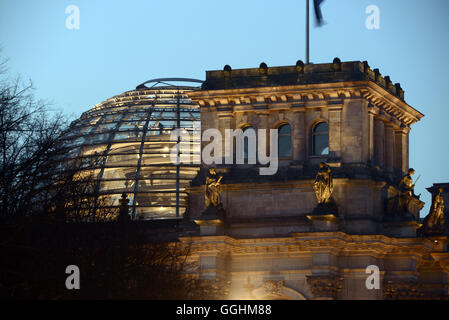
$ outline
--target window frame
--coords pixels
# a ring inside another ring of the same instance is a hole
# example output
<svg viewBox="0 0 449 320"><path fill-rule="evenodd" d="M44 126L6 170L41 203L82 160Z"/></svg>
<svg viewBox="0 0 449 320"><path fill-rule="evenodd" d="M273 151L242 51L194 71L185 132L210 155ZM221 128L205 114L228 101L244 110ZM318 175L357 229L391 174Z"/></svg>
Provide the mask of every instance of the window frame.
<svg viewBox="0 0 449 320"><path fill-rule="evenodd" d="M312 126L311 135L311 156L316 157L328 157L330 152L329 147L329 123L323 120L317 122ZM323 135L327 135L327 139L328 143L327 144L328 152L324 154L317 154L316 149L315 137L318 136L325 136ZM321 124L325 124L327 127L327 131L320 132L316 132L316 128Z"/></svg>
<svg viewBox="0 0 449 320"><path fill-rule="evenodd" d="M278 142L277 140L278 146L278 158L282 160L283 159L292 159L293 155L293 150L292 131L293 133L292 127L289 123L285 122L284 122L280 124L275 128L278 130ZM289 137L290 149L290 154L286 156L281 156L280 153L280 138L282 137ZM290 128L290 133L281 135L280 132L281 128L285 126L289 126Z"/></svg>

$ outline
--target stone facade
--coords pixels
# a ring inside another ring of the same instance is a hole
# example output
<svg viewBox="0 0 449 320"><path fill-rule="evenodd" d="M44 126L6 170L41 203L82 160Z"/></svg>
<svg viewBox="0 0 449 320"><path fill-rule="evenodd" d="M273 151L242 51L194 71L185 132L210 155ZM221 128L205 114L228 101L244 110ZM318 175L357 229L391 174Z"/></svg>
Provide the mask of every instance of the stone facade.
<svg viewBox="0 0 449 320"><path fill-rule="evenodd" d="M228 65L223 71L208 71L202 90L189 92L188 96L200 106L203 133L208 128L219 128L225 138L224 130L242 128L250 126L256 129L275 129L287 124L291 127L291 156L280 158L278 172L271 176L258 175L259 164L249 165L214 164L209 166L203 165L190 189L189 212L187 219L201 221L201 213L205 211L204 200L204 183L208 168L213 167L222 177L221 200L225 211L220 231L204 232L199 236L180 238L185 243L193 247L192 259L199 265L199 275L206 279L218 278L231 281L229 298L332 299L392 299L434 297L447 298L447 238L443 236L436 239L416 237L416 230L420 225L419 212L424 204L415 194L406 205L411 217L405 217L389 209L390 200L401 194L397 184L409 169L409 134L411 125L420 120L423 115L404 101L404 92L398 83L393 85L389 77L382 77L377 69L372 70L366 62L341 62L336 58L332 64L303 65L300 61L294 66L269 68L262 64L260 68L232 70ZM320 161L330 165L334 177L332 199L336 206L331 218L315 215L317 203L312 186ZM320 123L327 123L328 153L314 154L314 127ZM365 268L370 265L379 266L382 285L379 290L367 290ZM228 152L223 141L223 155Z"/></svg>
<svg viewBox="0 0 449 320"><path fill-rule="evenodd" d="M293 233L286 237L264 238L240 238L225 236L182 237L181 242L192 247L191 261L198 265L197 273L204 279L220 279L231 281L229 292L224 298L235 299L376 299L405 299L428 298L447 299L448 255L444 250L445 241L441 240L436 242L432 239L394 238L381 235L349 235L343 232L315 232L311 233ZM365 284L367 276L366 267L374 264L380 268L380 289L368 290ZM276 282L269 285L271 289L267 289L266 281Z"/></svg>

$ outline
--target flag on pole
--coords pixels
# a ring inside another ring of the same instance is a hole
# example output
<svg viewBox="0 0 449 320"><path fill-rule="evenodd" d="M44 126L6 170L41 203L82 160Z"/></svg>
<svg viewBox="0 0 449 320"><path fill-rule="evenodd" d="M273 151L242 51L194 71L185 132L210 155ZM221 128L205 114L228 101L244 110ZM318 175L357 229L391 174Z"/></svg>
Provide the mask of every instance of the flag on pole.
<svg viewBox="0 0 449 320"><path fill-rule="evenodd" d="M324 0L314 0L314 8L316 20L317 27L318 25L319 27L325 24L324 20L323 19L320 6L321 6L322 2L324 2Z"/></svg>

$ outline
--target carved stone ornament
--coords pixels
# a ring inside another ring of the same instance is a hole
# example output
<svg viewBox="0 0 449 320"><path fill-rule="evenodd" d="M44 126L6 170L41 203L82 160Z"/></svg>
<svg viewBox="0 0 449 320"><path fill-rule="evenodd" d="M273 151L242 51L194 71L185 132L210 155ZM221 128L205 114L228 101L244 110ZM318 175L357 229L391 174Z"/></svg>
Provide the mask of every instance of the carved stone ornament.
<svg viewBox="0 0 449 320"><path fill-rule="evenodd" d="M284 281L283 281L268 280L264 281L262 286L264 290L267 295L281 295L281 291L283 286L284 286Z"/></svg>
<svg viewBox="0 0 449 320"><path fill-rule="evenodd" d="M417 281L385 281L383 288L384 298L391 300L402 300L419 299L424 296L420 291L420 287Z"/></svg>
<svg viewBox="0 0 449 320"><path fill-rule="evenodd" d="M336 276L307 276L307 281L313 294L315 298L327 298L336 299L338 293L341 292L343 284L343 278Z"/></svg>

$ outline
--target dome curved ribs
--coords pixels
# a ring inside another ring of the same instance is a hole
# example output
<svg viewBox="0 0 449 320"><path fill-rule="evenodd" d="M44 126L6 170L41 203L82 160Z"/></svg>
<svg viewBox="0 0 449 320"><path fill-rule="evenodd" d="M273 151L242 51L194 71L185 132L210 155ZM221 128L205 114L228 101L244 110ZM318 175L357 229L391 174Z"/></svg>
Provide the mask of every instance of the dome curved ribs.
<svg viewBox="0 0 449 320"><path fill-rule="evenodd" d="M185 189L199 170L199 164L171 164L169 151L176 141L170 141L170 132L178 128L185 129L191 133L195 130L194 122L200 120L199 107L185 96L185 91L196 90L200 87L172 85L168 82L188 82L203 83L199 80L180 78L163 78L146 81L135 90L129 91L106 100L83 113L81 117L72 123L67 142L72 150L80 150L69 154L74 163L100 155L100 160L96 169L98 173L94 189L93 216L102 208L108 208L117 211L121 194L126 192L130 198L130 214L135 219L154 219L181 218L186 210L187 196ZM190 155L198 153L200 141L192 140L190 144ZM108 197L109 204L105 205L101 197ZM149 83L155 84L149 88L144 85Z"/></svg>

